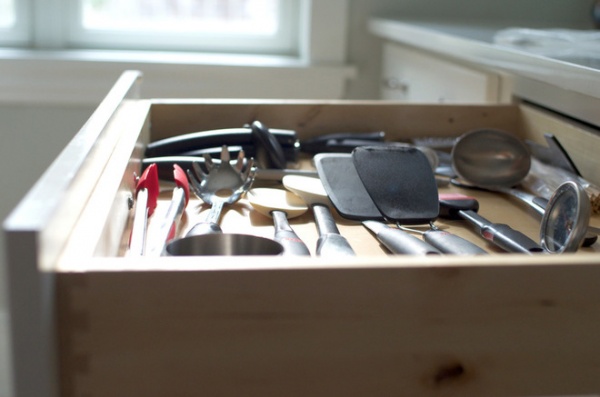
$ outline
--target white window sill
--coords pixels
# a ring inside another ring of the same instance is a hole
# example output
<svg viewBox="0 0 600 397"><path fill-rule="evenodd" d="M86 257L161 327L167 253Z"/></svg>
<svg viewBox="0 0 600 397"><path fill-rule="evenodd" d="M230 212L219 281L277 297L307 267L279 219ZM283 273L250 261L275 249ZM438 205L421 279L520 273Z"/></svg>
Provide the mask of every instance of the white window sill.
<svg viewBox="0 0 600 397"><path fill-rule="evenodd" d="M38 103L96 105L101 100L124 70L133 69L144 71L144 79L142 96L148 98L263 98L308 99L340 99L344 97L346 81L356 77L356 67L340 64L311 64L295 57L165 52L88 50L45 51L10 49L0 49L0 68L3 72L0 77L0 102L21 103Z"/></svg>

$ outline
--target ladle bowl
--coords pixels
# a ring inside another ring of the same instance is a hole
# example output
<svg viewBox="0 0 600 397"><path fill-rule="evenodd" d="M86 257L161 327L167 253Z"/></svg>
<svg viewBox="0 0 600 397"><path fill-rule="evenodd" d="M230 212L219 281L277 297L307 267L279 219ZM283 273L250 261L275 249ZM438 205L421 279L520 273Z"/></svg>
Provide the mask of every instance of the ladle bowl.
<svg viewBox="0 0 600 397"><path fill-rule="evenodd" d="M531 157L528 147L518 138L504 131L491 129L481 129L469 132L461 136L453 146L451 157L454 170L460 178L474 185L481 187L511 187L520 183L528 174L531 164Z"/></svg>
<svg viewBox="0 0 600 397"><path fill-rule="evenodd" d="M195 256L199 255L206 256L216 255L235 256L258 255L281 255L283 252L283 246L274 240L259 236L243 234L223 233L218 234L208 234L189 236L174 240L167 245L166 250L167 255L172 256Z"/></svg>

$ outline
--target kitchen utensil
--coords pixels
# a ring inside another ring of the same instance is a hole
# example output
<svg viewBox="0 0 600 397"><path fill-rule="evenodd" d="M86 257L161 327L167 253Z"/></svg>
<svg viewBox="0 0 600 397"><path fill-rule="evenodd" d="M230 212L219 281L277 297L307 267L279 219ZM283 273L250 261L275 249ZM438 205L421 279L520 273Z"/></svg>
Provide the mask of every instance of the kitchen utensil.
<svg viewBox="0 0 600 397"><path fill-rule="evenodd" d="M455 143L451 153L453 168L459 176L470 183L480 187L492 188L499 187L513 187L523 180L529 171L531 160L527 146L519 138L500 130L482 129L469 132L461 136Z"/></svg>
<svg viewBox="0 0 600 397"><path fill-rule="evenodd" d="M188 170L191 190L202 200L211 206L206 220L193 226L186 236L190 236L202 234L223 233L218 223L223 206L236 202L242 195L248 191L253 182L255 169L251 158L245 166L243 151L239 154L235 167L231 165L229 153L226 146L222 146L221 161L217 167L207 155L205 159L205 165L210 170L206 174L197 163L193 163L192 170Z"/></svg>
<svg viewBox="0 0 600 397"><path fill-rule="evenodd" d="M196 132L179 135L152 142L147 145L145 153L145 157L154 157L180 155L193 152L199 149L214 148L225 146L259 146L261 143L250 126L245 126L241 128L229 128ZM269 129L270 134L274 136L282 147L289 148L294 148L297 153L298 140L296 132L292 130L274 129Z"/></svg>
<svg viewBox="0 0 600 397"><path fill-rule="evenodd" d="M333 133L321 135L301 141L300 145L303 152L315 154L325 152L334 152L349 153L358 146L380 144L385 144L385 132L381 131L376 132L356 133Z"/></svg>
<svg viewBox="0 0 600 397"><path fill-rule="evenodd" d="M430 160L422 150L413 147L379 148L362 147L355 150L352 154L353 163L362 182L369 195L386 220L396 222L398 226L421 224L429 224L430 230L422 234L425 242L445 253L460 254L485 254L482 249L468 241L450 233L439 230L433 223L439 212L438 193L434 175ZM382 172L382 170L395 170L390 173Z"/></svg>
<svg viewBox="0 0 600 397"><path fill-rule="evenodd" d="M357 172L366 190L378 209L387 220L391 220L406 225L411 225L428 223L438 216L439 208L437 187L432 169L425 155L418 149L408 146L399 146L397 147L359 147L353 151L352 158Z"/></svg>
<svg viewBox="0 0 600 397"><path fill-rule="evenodd" d="M543 248L529 237L505 224L493 223L478 214L479 204L475 198L459 194L440 194L439 198L440 208L440 217L448 219L462 219L466 220L472 225L476 227L480 235L485 239L506 251L510 252L525 253L530 254L544 252Z"/></svg>
<svg viewBox="0 0 600 397"><path fill-rule="evenodd" d="M582 186L573 181L568 181L559 186L558 188L550 199L541 223L540 232L541 245L548 251L557 253L568 252L575 252L581 246L587 232L591 213L591 206L587 194Z"/></svg>
<svg viewBox="0 0 600 397"><path fill-rule="evenodd" d="M383 216L371 198L359 176L354 165L351 154L341 153L322 153L314 156L314 163L323 186L332 203L340 215L347 219L360 220L385 220Z"/></svg>
<svg viewBox="0 0 600 397"><path fill-rule="evenodd" d="M329 199L320 179L303 176L288 175L283 177L282 181L285 188L301 197L307 204L312 209L319 235L316 247L316 255L321 256L335 257L344 256L354 256L355 252L345 238L340 233L329 209Z"/></svg>
<svg viewBox="0 0 600 397"><path fill-rule="evenodd" d="M532 195L513 187L521 182L527 175L531 166L531 157L527 146L519 138L500 130L483 129L472 131L463 135L456 140L451 153L453 169L467 183L454 181L455 185L462 187L476 187L511 195L528 205L538 213L543 215L546 202L543 198Z"/></svg>
<svg viewBox="0 0 600 397"><path fill-rule="evenodd" d="M165 156L163 157L155 157L143 159L142 164L143 168L150 164L157 164L158 168L158 174L160 179L168 180L171 176L171 171L174 163L185 169L192 169L192 164L197 163L203 169L206 160L204 156ZM255 180L264 180L281 181L285 175L297 175L311 177L319 177L315 171L289 168L283 169L275 169L271 168L267 169L259 168L255 168ZM220 165L220 159L211 159L213 164Z"/></svg>
<svg viewBox="0 0 600 397"><path fill-rule="evenodd" d="M279 243L270 239L254 235L223 233L217 234L207 234L190 236L174 240L167 245L166 251L167 255L175 256L218 255L240 256L249 255L281 255L283 251L283 246Z"/></svg>
<svg viewBox="0 0 600 397"><path fill-rule="evenodd" d="M173 165L173 176L176 186L173 190L172 198L166 214L164 218L157 234L157 238L152 246L150 250L150 254L155 256L162 255L168 242L175 237L178 223L182 216L185 208L189 200L189 183L185 171L177 165Z"/></svg>
<svg viewBox="0 0 600 397"><path fill-rule="evenodd" d="M391 252L397 254L428 255L438 255L442 252L432 245L400 229L390 227L383 222L371 220L366 220L361 223L372 232L373 232L378 240Z"/></svg>
<svg viewBox="0 0 600 397"><path fill-rule="evenodd" d="M462 187L471 187L470 184L492 191L508 194L526 204L543 218L548 200L512 187L523 181L530 169L532 162L527 146L517 138L503 131L497 130L476 130L462 136L456 141L452 151L452 160L456 173L469 183L452 181L456 185ZM600 230L588 226L587 234L584 245L590 245L594 243Z"/></svg>
<svg viewBox="0 0 600 397"><path fill-rule="evenodd" d="M436 230L431 230L424 233L424 241L400 229L389 227L383 223L384 217L378 209L362 182L353 162L351 154L326 153L328 154L319 154L314 157L315 164L326 191L334 206L343 217L350 219L362 220L364 226L371 230L382 244L392 252L398 254L412 254L416 255L445 252L458 254L467 253L475 254L483 252L480 248L471 243L450 234ZM426 241L427 240L434 241L435 247ZM441 238L435 238L438 234Z"/></svg>
<svg viewBox="0 0 600 397"><path fill-rule="evenodd" d="M258 144L256 156L257 162L261 168L266 168L285 169L287 164L285 153L282 146L277 139L264 124L259 121L255 121L249 126L252 131L252 136Z"/></svg>
<svg viewBox="0 0 600 397"><path fill-rule="evenodd" d="M159 193L159 184L157 170L157 166L153 164L146 168L137 182L136 187L136 203L132 228L130 238L128 255L135 256L139 256L144 255L145 251L148 218L152 215L156 207Z"/></svg>
<svg viewBox="0 0 600 397"><path fill-rule="evenodd" d="M373 232L380 242L393 253L400 254L412 254L417 255L431 253L440 253L437 249L417 238L399 229L387 228L385 224L377 221L385 219L369 195L360 178L354 165L351 154L333 153L322 153L314 156L314 162L326 192L340 215L348 219L363 220L363 225Z"/></svg>
<svg viewBox="0 0 600 397"><path fill-rule="evenodd" d="M310 255L310 251L306 245L298 236L289 224L288 219L302 215L308 210L308 207L301 197L287 190L272 188L253 188L248 191L247 198L250 203L257 211L266 216L273 218L275 229L274 240L278 242L284 246L284 253L294 255Z"/></svg>

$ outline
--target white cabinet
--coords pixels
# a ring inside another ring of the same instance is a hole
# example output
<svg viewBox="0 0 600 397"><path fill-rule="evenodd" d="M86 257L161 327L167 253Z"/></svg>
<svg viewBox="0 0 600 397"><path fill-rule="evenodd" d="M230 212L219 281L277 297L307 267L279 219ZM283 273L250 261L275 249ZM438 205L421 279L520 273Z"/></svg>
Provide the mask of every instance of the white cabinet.
<svg viewBox="0 0 600 397"><path fill-rule="evenodd" d="M493 103L502 102L500 75L462 63L419 50L393 43L385 43L383 47L382 78L381 95L382 99L397 100L404 100L414 102L445 103Z"/></svg>

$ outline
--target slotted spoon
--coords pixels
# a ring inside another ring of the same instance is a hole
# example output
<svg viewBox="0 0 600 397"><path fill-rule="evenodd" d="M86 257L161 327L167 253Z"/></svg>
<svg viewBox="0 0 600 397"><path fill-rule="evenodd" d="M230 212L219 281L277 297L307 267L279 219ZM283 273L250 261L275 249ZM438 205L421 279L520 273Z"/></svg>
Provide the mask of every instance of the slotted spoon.
<svg viewBox="0 0 600 397"><path fill-rule="evenodd" d="M227 146L223 146L220 157L221 161L219 165L213 163L210 156L206 155L204 164L208 172L205 172L197 162L192 163L192 170L188 170L191 190L203 201L211 207L205 220L194 225L185 236L222 233L222 229L219 225L219 219L224 206L231 204L239 200L241 196L249 190L253 182L256 170L253 159L244 159L244 152L240 151L234 166L231 165L229 152Z"/></svg>

